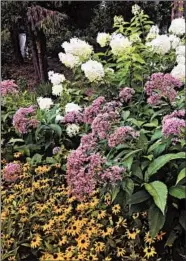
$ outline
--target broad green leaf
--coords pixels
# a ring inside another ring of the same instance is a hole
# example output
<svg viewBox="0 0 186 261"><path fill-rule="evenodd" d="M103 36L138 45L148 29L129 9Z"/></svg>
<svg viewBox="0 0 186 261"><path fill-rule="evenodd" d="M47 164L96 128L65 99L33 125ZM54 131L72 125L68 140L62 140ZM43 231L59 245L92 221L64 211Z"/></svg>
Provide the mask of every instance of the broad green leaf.
<svg viewBox="0 0 186 261"><path fill-rule="evenodd" d="M171 154L166 154L157 158L152 162L150 164L146 172L145 173L145 181L147 182L152 175L156 174L159 169L160 169L166 164L170 161L176 159L185 159L185 153L183 152L179 152L181 153Z"/></svg>
<svg viewBox="0 0 186 261"><path fill-rule="evenodd" d="M130 197L132 193L133 193L134 187L134 181L133 183L132 179L128 178L122 182L122 187L125 192L127 192L127 193Z"/></svg>
<svg viewBox="0 0 186 261"><path fill-rule="evenodd" d="M112 203L114 201L118 194L120 190L120 188L121 187L117 186L112 189L111 193Z"/></svg>
<svg viewBox="0 0 186 261"><path fill-rule="evenodd" d="M142 150L143 149L139 149L129 152L126 156L125 154L124 160L128 158L133 155Z"/></svg>
<svg viewBox="0 0 186 261"><path fill-rule="evenodd" d="M176 198L181 199L186 199L186 186L180 185L176 185L178 186L174 186L170 187L169 192L170 195Z"/></svg>
<svg viewBox="0 0 186 261"><path fill-rule="evenodd" d="M182 179L186 178L186 168L182 169L178 175L176 183L177 185Z"/></svg>
<svg viewBox="0 0 186 261"><path fill-rule="evenodd" d="M148 218L150 230L150 234L153 239L162 228L165 222L165 217L159 209L154 203L150 208L148 212Z"/></svg>
<svg viewBox="0 0 186 261"><path fill-rule="evenodd" d="M131 198L129 202L131 204L136 204L141 203L149 199L150 199L150 195L144 190L140 190L142 191L139 191L135 193L131 196Z"/></svg>
<svg viewBox="0 0 186 261"><path fill-rule="evenodd" d="M50 124L49 126L54 130L59 137L61 137L62 133L62 130L60 126L56 124Z"/></svg>
<svg viewBox="0 0 186 261"><path fill-rule="evenodd" d="M157 129L153 135L152 134L151 141L152 141L156 140L162 137L162 132L159 128L158 131Z"/></svg>
<svg viewBox="0 0 186 261"><path fill-rule="evenodd" d="M133 162L133 156L132 156L128 157L128 158L124 160L123 165L125 167L129 170L130 170Z"/></svg>
<svg viewBox="0 0 186 261"><path fill-rule="evenodd" d="M144 124L143 127L145 126L146 127L157 127L158 125L158 120L156 119L155 118L152 122Z"/></svg>
<svg viewBox="0 0 186 261"><path fill-rule="evenodd" d="M140 167L138 163L134 163L132 166L131 170L132 174L133 175L137 177L142 180L143 180L143 175Z"/></svg>
<svg viewBox="0 0 186 261"><path fill-rule="evenodd" d="M144 184L145 188L152 197L153 197L154 201L154 202L157 206L162 212L164 214L165 209L167 200L167 192L168 194L167 186L162 182L158 181L154 181L154 182Z"/></svg>
<svg viewBox="0 0 186 261"><path fill-rule="evenodd" d="M123 120L125 120L129 117L130 113L130 111L122 111L122 116Z"/></svg>

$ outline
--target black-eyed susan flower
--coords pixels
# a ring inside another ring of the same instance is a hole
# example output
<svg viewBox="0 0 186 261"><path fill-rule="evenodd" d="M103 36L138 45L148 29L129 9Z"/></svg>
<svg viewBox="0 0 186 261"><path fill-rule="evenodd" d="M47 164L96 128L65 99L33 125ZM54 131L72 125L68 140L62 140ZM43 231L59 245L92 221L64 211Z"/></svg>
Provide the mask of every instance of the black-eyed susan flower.
<svg viewBox="0 0 186 261"><path fill-rule="evenodd" d="M95 247L95 251L97 252L101 252L104 251L105 247L105 243L98 241L100 242L95 242L94 247Z"/></svg>
<svg viewBox="0 0 186 261"><path fill-rule="evenodd" d="M126 252L124 248L119 247L118 246L116 250L117 252L117 257L123 257L124 256Z"/></svg>
<svg viewBox="0 0 186 261"><path fill-rule="evenodd" d="M77 239L77 241L78 249L83 250L85 250L89 247L90 243L88 235L84 234L81 234Z"/></svg>
<svg viewBox="0 0 186 261"><path fill-rule="evenodd" d="M42 239L40 235L38 234L36 234L32 240L30 246L32 248L36 248L40 246L42 241Z"/></svg>
<svg viewBox="0 0 186 261"><path fill-rule="evenodd" d="M112 213L116 215L117 214L121 211L121 208L119 204L117 204L113 206L112 209Z"/></svg>
<svg viewBox="0 0 186 261"><path fill-rule="evenodd" d="M134 239L132 240L136 239L136 237L140 232L140 230L138 229L132 228L134 229L126 229L126 234L128 239Z"/></svg>
<svg viewBox="0 0 186 261"><path fill-rule="evenodd" d="M132 217L134 218L132 219L137 219L139 217L139 213L133 213Z"/></svg>
<svg viewBox="0 0 186 261"><path fill-rule="evenodd" d="M26 214L28 212L28 208L25 206L21 206L18 211L20 214Z"/></svg>
<svg viewBox="0 0 186 261"><path fill-rule="evenodd" d="M126 219L122 218L124 217L119 217L119 219L116 223L116 227L115 225L116 229L117 229L121 227L127 228L125 227L127 227L127 223Z"/></svg>
<svg viewBox="0 0 186 261"><path fill-rule="evenodd" d="M157 254L154 247L153 246L149 246L149 247L144 248L144 250L143 250L145 254L144 258L145 256L148 260L151 256L152 257Z"/></svg>
<svg viewBox="0 0 186 261"><path fill-rule="evenodd" d="M150 244L154 243L155 241L150 235L150 234L149 230L146 234L145 232L144 242Z"/></svg>
<svg viewBox="0 0 186 261"><path fill-rule="evenodd" d="M98 261L98 259L97 255L90 253L90 255L88 256L86 260L89 261Z"/></svg>
<svg viewBox="0 0 186 261"><path fill-rule="evenodd" d="M99 210L98 212L97 219L99 220L105 218L106 214L106 210Z"/></svg>
<svg viewBox="0 0 186 261"><path fill-rule="evenodd" d="M60 245L58 246L61 246L67 243L68 241L67 236L62 236L58 244Z"/></svg>
<svg viewBox="0 0 186 261"><path fill-rule="evenodd" d="M14 152L14 157L17 158L21 157L22 155L22 153L20 152L16 152L15 154Z"/></svg>
<svg viewBox="0 0 186 261"><path fill-rule="evenodd" d="M164 238L163 237L166 233L167 232L160 231L159 232L156 236L156 240L159 241L160 241Z"/></svg>

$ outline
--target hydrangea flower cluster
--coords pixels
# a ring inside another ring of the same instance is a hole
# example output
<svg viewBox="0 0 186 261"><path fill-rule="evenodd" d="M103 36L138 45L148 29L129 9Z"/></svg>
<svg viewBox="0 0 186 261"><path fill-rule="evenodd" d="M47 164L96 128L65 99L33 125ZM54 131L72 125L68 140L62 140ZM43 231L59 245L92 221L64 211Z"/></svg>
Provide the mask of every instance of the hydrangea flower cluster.
<svg viewBox="0 0 186 261"><path fill-rule="evenodd" d="M92 105L89 106L85 108L84 113L84 122L90 124L92 123L94 119L101 110L102 105L105 103L105 98L102 96L99 97L95 100L93 101Z"/></svg>
<svg viewBox="0 0 186 261"><path fill-rule="evenodd" d="M3 179L8 182L15 182L20 176L22 172L21 165L17 163L8 163L3 170Z"/></svg>
<svg viewBox="0 0 186 261"><path fill-rule="evenodd" d="M48 73L49 79L53 85L52 90L52 94L56 96L60 96L63 90L62 82L66 81L65 80L65 76L63 74L55 73L54 72L54 71L49 71Z"/></svg>
<svg viewBox="0 0 186 261"><path fill-rule="evenodd" d="M82 109L79 105L72 102L73 103L67 103L65 107L65 113L74 112L78 112L82 110Z"/></svg>
<svg viewBox="0 0 186 261"><path fill-rule="evenodd" d="M22 134L24 134L28 133L29 128L36 128L38 125L39 121L32 117L35 116L36 109L32 106L31 106L27 108L22 108L18 109L13 117L13 125L18 132Z"/></svg>
<svg viewBox="0 0 186 261"><path fill-rule="evenodd" d="M141 12L141 7L138 5L136 4L132 6L132 14L137 15Z"/></svg>
<svg viewBox="0 0 186 261"><path fill-rule="evenodd" d="M186 76L185 73L185 59L186 61L185 52L185 46L183 45L181 45L176 48L176 53L177 57L176 58L177 64L173 69L171 72L171 75L177 79L184 83L185 81Z"/></svg>
<svg viewBox="0 0 186 261"><path fill-rule="evenodd" d="M135 138L139 135L132 127L127 126L121 127L120 127L115 130L113 134L112 133L108 139L108 143L109 147L112 147L110 148L117 146L117 145L122 143L128 138L131 136L133 137L131 138Z"/></svg>
<svg viewBox="0 0 186 261"><path fill-rule="evenodd" d="M121 101L126 103L130 101L131 101L132 98L135 93L134 89L127 87L126 87L122 89L119 94L119 97Z"/></svg>
<svg viewBox="0 0 186 261"><path fill-rule="evenodd" d="M106 33L98 33L97 38L97 42L101 47L105 47L109 42L111 37L110 34Z"/></svg>
<svg viewBox="0 0 186 261"><path fill-rule="evenodd" d="M70 137L76 136L79 132L79 128L80 129L78 125L74 124L69 124L66 129L67 135Z"/></svg>
<svg viewBox="0 0 186 261"><path fill-rule="evenodd" d="M174 112L168 115L167 115L163 118L162 125L162 132L165 137L168 137L172 135L177 137L179 138L181 134L182 129L185 129L186 125L186 115L185 110L177 110L179 111L174 111Z"/></svg>
<svg viewBox="0 0 186 261"><path fill-rule="evenodd" d="M111 39L110 44L111 50L114 55L119 56L124 54L126 50L126 48L130 47L132 44L127 37L126 37L121 34L113 34Z"/></svg>
<svg viewBox="0 0 186 261"><path fill-rule="evenodd" d="M150 96L147 101L149 104L153 105L157 105L161 103L161 98L163 97L167 99L171 102L172 102L175 100L177 93L175 89L173 88L177 87L181 87L181 82L175 78L170 74L157 73L153 73L155 74L152 74L150 80L146 82L145 87L145 91L148 96Z"/></svg>
<svg viewBox="0 0 186 261"><path fill-rule="evenodd" d="M79 57L80 61L84 61L88 59L90 59L89 58L93 51L93 47L86 42L81 40L77 38L73 38L69 40L71 41L69 42L64 42L62 45L62 46L64 49L66 54L71 54L71 55Z"/></svg>
<svg viewBox="0 0 186 261"><path fill-rule="evenodd" d="M147 45L151 46L153 51L158 54L164 55L165 54L169 52L171 47L171 43L169 37L166 35L158 35L157 37L150 42L147 43Z"/></svg>
<svg viewBox="0 0 186 261"><path fill-rule="evenodd" d="M105 75L103 66L102 64L98 62L93 60L90 60L85 63L81 65L81 68L84 73L85 73L86 79L87 77L90 82L92 82L101 81L104 76Z"/></svg>
<svg viewBox="0 0 186 261"><path fill-rule="evenodd" d="M18 87L15 83L14 80L5 80L1 82L0 85L1 89L1 93L2 97L7 95L8 94L14 94L18 93Z"/></svg>
<svg viewBox="0 0 186 261"><path fill-rule="evenodd" d="M169 28L169 32L179 36L181 36L185 34L185 19L183 18L177 18L173 20L172 20L171 24Z"/></svg>
<svg viewBox="0 0 186 261"><path fill-rule="evenodd" d="M172 49L176 49L176 47L178 47L180 43L180 38L174 35L169 35L169 41L170 39Z"/></svg>
<svg viewBox="0 0 186 261"><path fill-rule="evenodd" d="M83 123L83 114L81 112L77 111L71 111L69 112L64 116L63 121L65 123Z"/></svg>
<svg viewBox="0 0 186 261"><path fill-rule="evenodd" d="M53 102L51 98L47 98L39 97L38 99L37 97L37 101L39 106L41 110L49 110L52 105L53 105Z"/></svg>
<svg viewBox="0 0 186 261"><path fill-rule="evenodd" d="M63 53L61 52L57 55L59 56L59 60L67 67L72 69L80 64L80 60L78 56L75 56L70 53Z"/></svg>

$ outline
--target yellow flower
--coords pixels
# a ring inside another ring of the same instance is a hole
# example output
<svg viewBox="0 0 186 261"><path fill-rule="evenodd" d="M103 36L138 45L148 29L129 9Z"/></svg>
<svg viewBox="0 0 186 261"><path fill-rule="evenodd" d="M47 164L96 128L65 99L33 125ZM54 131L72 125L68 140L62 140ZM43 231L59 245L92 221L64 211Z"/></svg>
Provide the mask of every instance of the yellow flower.
<svg viewBox="0 0 186 261"><path fill-rule="evenodd" d="M76 199L76 197L74 196L70 197L67 199L68 204L69 203L71 203L75 201Z"/></svg>
<svg viewBox="0 0 186 261"><path fill-rule="evenodd" d="M104 201L105 200L107 204L109 204L111 200L111 195L108 193L106 193L104 197Z"/></svg>
<svg viewBox="0 0 186 261"><path fill-rule="evenodd" d="M60 163L56 163L55 166L56 168L60 168L61 166L61 164Z"/></svg>
<svg viewBox="0 0 186 261"><path fill-rule="evenodd" d="M95 208L99 203L99 199L97 197L93 197L91 201L92 202L89 202L90 209L91 208Z"/></svg>
<svg viewBox="0 0 186 261"><path fill-rule="evenodd" d="M53 256L52 255L48 253L45 253L41 256L40 261L47 261L52 260Z"/></svg>
<svg viewBox="0 0 186 261"><path fill-rule="evenodd" d="M8 261L16 261L16 256L10 256L8 259Z"/></svg>
<svg viewBox="0 0 186 261"><path fill-rule="evenodd" d="M21 152L17 152L13 154L15 155L14 156L15 158L19 158L22 154Z"/></svg>
<svg viewBox="0 0 186 261"><path fill-rule="evenodd" d="M119 217L119 219L116 223L116 229L117 229L121 227L122 227L126 228L127 226L126 218L125 220L123 217Z"/></svg>
<svg viewBox="0 0 186 261"><path fill-rule="evenodd" d="M161 241L163 238L163 236L167 233L165 232L160 231L156 236L157 241Z"/></svg>
<svg viewBox="0 0 186 261"><path fill-rule="evenodd" d="M63 208L59 206L54 206L53 208L53 212L57 214L59 214L63 212Z"/></svg>
<svg viewBox="0 0 186 261"><path fill-rule="evenodd" d="M132 215L133 219L137 219L139 217L139 213L135 213Z"/></svg>
<svg viewBox="0 0 186 261"><path fill-rule="evenodd" d="M126 252L123 248L117 247L117 257L123 257L124 256Z"/></svg>
<svg viewBox="0 0 186 261"><path fill-rule="evenodd" d="M33 227L34 232L35 231L39 230L40 226L38 224L34 224Z"/></svg>
<svg viewBox="0 0 186 261"><path fill-rule="evenodd" d="M68 242L67 237L68 236L63 236L60 240L58 244L60 245L58 246L61 246L67 243Z"/></svg>
<svg viewBox="0 0 186 261"><path fill-rule="evenodd" d="M144 242L147 243L151 244L155 242L153 238L150 236L150 232L146 232L148 233L145 233Z"/></svg>
<svg viewBox="0 0 186 261"><path fill-rule="evenodd" d="M97 218L98 220L103 219L106 215L106 210L99 210L98 213Z"/></svg>
<svg viewBox="0 0 186 261"><path fill-rule="evenodd" d="M6 211L2 211L1 214L1 219L2 221L5 220L8 215L8 212Z"/></svg>
<svg viewBox="0 0 186 261"><path fill-rule="evenodd" d="M147 247L143 250L145 254L144 258L145 256L148 260L151 256L152 257L157 254L156 253L156 252L154 247Z"/></svg>
<svg viewBox="0 0 186 261"><path fill-rule="evenodd" d="M112 213L117 214L120 212L121 208L119 204L117 204L113 206L112 209Z"/></svg>
<svg viewBox="0 0 186 261"><path fill-rule="evenodd" d="M110 227L107 227L105 232L104 230L102 233L102 235L103 237L112 235L114 231L114 229Z"/></svg>
<svg viewBox="0 0 186 261"><path fill-rule="evenodd" d="M102 242L97 242L93 245L95 246L95 250L96 252L100 252L104 251L105 247L105 244Z"/></svg>
<svg viewBox="0 0 186 261"><path fill-rule="evenodd" d="M88 236L88 235L85 234L81 234L77 239L78 249L83 250L85 250L89 247L90 243Z"/></svg>
<svg viewBox="0 0 186 261"><path fill-rule="evenodd" d="M95 255L91 253L90 254L88 257L89 258L85 260L92 261L98 261L98 257Z"/></svg>
<svg viewBox="0 0 186 261"><path fill-rule="evenodd" d="M38 234L37 233L33 239L32 238L31 245L30 243L31 248L36 248L40 246L42 241L41 236Z"/></svg>
<svg viewBox="0 0 186 261"><path fill-rule="evenodd" d="M21 208L17 211L21 214L26 214L28 209L26 206L24 206L20 207Z"/></svg>
<svg viewBox="0 0 186 261"><path fill-rule="evenodd" d="M4 203L8 203L6 204L10 203L15 199L15 195L9 195L8 197L4 199Z"/></svg>
<svg viewBox="0 0 186 261"><path fill-rule="evenodd" d="M28 218L24 216L23 215L20 219L21 222L24 223L28 222Z"/></svg>
<svg viewBox="0 0 186 261"><path fill-rule="evenodd" d="M126 234L129 240L130 239L135 239L137 235L138 233L139 235L140 230L138 229L134 229L130 230L128 229L126 230Z"/></svg>
<svg viewBox="0 0 186 261"><path fill-rule="evenodd" d="M70 247L66 248L65 255L66 253L67 261L69 257L70 259L73 255L75 250L75 247L73 246L68 246Z"/></svg>

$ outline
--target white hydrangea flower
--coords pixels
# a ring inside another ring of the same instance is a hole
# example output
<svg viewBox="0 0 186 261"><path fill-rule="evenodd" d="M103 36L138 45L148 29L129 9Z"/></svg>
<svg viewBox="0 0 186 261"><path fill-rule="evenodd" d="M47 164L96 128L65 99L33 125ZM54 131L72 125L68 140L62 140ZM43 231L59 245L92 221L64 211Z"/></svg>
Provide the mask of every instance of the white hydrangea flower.
<svg viewBox="0 0 186 261"><path fill-rule="evenodd" d="M41 97L37 98L37 101L39 106L41 110L46 110L50 109L50 108L53 104L53 102L51 98L46 98Z"/></svg>
<svg viewBox="0 0 186 261"><path fill-rule="evenodd" d="M70 39L70 42L64 42L62 45L65 51L65 53L69 53L71 54L79 57L81 61L87 60L89 58L93 51L93 47L86 42L81 40L77 38L74 38Z"/></svg>
<svg viewBox="0 0 186 261"><path fill-rule="evenodd" d="M110 46L112 50L111 50L113 54L118 56L119 55L125 54L124 53L126 49L126 48L130 47L132 43L129 40L129 39L121 34L113 34L112 37L110 44Z"/></svg>
<svg viewBox="0 0 186 261"><path fill-rule="evenodd" d="M53 72L55 71L49 71L48 74L49 79L53 85L57 85L65 81L65 76L63 74L55 73Z"/></svg>
<svg viewBox="0 0 186 261"><path fill-rule="evenodd" d="M79 128L80 130L79 125L73 124L71 124L67 126L66 131L68 136L71 137L76 136L79 132Z"/></svg>
<svg viewBox="0 0 186 261"><path fill-rule="evenodd" d="M150 46L152 46L153 51L157 53L157 54L161 54L163 55L167 53L168 53L171 47L171 43L169 37L166 35L158 35L160 36L156 36L158 37L154 39L150 42Z"/></svg>
<svg viewBox="0 0 186 261"><path fill-rule="evenodd" d="M176 55L186 56L185 55L185 46L183 45L181 45L177 47L176 50Z"/></svg>
<svg viewBox="0 0 186 261"><path fill-rule="evenodd" d="M72 102L73 103L67 103L65 107L65 113L66 113L74 111L81 111L82 109L79 105Z"/></svg>
<svg viewBox="0 0 186 261"><path fill-rule="evenodd" d="M177 64L179 65L175 66L171 72L171 75L176 78L183 82L185 82L185 76L186 78L185 71L185 64Z"/></svg>
<svg viewBox="0 0 186 261"><path fill-rule="evenodd" d="M169 32L170 32L176 35L180 36L185 34L185 19L183 18L177 18L173 20L172 20L171 24L169 28Z"/></svg>
<svg viewBox="0 0 186 261"><path fill-rule="evenodd" d="M60 122L65 118L59 114L57 115L56 116L55 120L56 122Z"/></svg>
<svg viewBox="0 0 186 261"><path fill-rule="evenodd" d="M60 60L65 66L70 68L72 69L80 64L80 60L78 56L75 56L69 53L62 53L61 51L58 55Z"/></svg>
<svg viewBox="0 0 186 261"><path fill-rule="evenodd" d="M132 6L132 13L135 15L139 14L141 10L140 6L136 4Z"/></svg>
<svg viewBox="0 0 186 261"><path fill-rule="evenodd" d="M147 42L149 40L151 40L155 38L159 35L159 29L157 25L152 25L154 26L151 26L150 30L146 38Z"/></svg>
<svg viewBox="0 0 186 261"><path fill-rule="evenodd" d="M90 60L86 62L87 63L82 64L81 68L83 72L84 72L86 77L88 78L90 82L98 81L102 80L102 79L104 76L105 75L103 65L100 63L96 61Z"/></svg>
<svg viewBox="0 0 186 261"><path fill-rule="evenodd" d="M109 42L111 37L110 34L106 33L98 33L97 38L97 42L101 47L105 47L108 43Z"/></svg>
<svg viewBox="0 0 186 261"><path fill-rule="evenodd" d="M169 39L171 43L171 47L174 49L176 49L176 48L180 43L180 38L174 35L170 35L169 38Z"/></svg>
<svg viewBox="0 0 186 261"><path fill-rule="evenodd" d="M63 88L62 84L58 84L60 85L54 85L52 88L52 94L56 96L60 96L63 90Z"/></svg>
<svg viewBox="0 0 186 261"><path fill-rule="evenodd" d="M181 55L178 55L176 58L176 62L179 64L184 64L185 66L185 63L186 57Z"/></svg>

